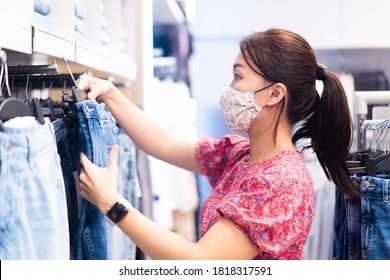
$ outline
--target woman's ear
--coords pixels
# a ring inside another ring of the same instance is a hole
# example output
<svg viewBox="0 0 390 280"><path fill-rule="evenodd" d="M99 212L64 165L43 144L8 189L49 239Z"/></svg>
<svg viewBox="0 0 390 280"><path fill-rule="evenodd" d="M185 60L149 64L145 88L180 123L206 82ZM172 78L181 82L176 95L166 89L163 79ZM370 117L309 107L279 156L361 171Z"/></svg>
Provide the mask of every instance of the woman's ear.
<svg viewBox="0 0 390 280"><path fill-rule="evenodd" d="M283 99L286 94L287 89L286 88L284 84L280 83L276 83L273 87L273 91L272 91L268 101L267 104L269 107L278 103Z"/></svg>

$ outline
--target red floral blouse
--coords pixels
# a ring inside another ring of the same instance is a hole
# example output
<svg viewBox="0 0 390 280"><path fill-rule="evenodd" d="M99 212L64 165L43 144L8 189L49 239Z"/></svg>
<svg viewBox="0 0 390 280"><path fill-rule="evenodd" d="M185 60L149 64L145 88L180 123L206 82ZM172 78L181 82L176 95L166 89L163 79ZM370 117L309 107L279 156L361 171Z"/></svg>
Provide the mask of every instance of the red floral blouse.
<svg viewBox="0 0 390 280"><path fill-rule="evenodd" d="M220 218L226 217L232 220L249 239L257 246L258 254L255 259L304 259L303 249L312 224L314 212L314 195L312 178L303 161L302 153L291 151L284 151L269 159L259 162L247 162L249 154L249 139L236 135L229 135L219 140L215 140L208 137L202 138L197 144L196 151L203 173L207 177L213 188L212 192L204 203L201 214L201 224L200 229L202 237Z"/></svg>

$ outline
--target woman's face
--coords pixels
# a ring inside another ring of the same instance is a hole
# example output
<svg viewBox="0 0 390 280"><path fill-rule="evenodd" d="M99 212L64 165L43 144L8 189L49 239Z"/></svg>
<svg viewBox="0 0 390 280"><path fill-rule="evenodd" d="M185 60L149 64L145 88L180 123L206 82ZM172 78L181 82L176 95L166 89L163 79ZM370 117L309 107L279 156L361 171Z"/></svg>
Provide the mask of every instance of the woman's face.
<svg viewBox="0 0 390 280"><path fill-rule="evenodd" d="M245 92L255 92L271 84L272 83L257 73L249 66L241 52L240 52L237 57L233 66L233 79L229 86L233 88L238 91ZM254 94L256 95L254 97L256 104L260 107L264 107L268 99L272 93L272 87L271 87Z"/></svg>

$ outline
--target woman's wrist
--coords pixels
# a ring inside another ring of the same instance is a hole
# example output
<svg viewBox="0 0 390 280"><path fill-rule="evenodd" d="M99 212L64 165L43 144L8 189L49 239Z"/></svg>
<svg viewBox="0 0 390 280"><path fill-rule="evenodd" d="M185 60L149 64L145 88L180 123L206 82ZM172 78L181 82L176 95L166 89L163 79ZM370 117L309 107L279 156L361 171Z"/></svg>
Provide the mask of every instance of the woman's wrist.
<svg viewBox="0 0 390 280"><path fill-rule="evenodd" d="M107 213L108 209L112 207L116 202L119 202L123 200L124 198L119 194L115 196L113 196L111 197L106 199L100 203L99 203L98 207L101 212L105 215Z"/></svg>
<svg viewBox="0 0 390 280"><path fill-rule="evenodd" d="M114 101L113 100L117 94L118 89L115 86L112 82L108 81L107 80L107 84L106 93L103 100L102 101L107 104L108 103L112 101Z"/></svg>

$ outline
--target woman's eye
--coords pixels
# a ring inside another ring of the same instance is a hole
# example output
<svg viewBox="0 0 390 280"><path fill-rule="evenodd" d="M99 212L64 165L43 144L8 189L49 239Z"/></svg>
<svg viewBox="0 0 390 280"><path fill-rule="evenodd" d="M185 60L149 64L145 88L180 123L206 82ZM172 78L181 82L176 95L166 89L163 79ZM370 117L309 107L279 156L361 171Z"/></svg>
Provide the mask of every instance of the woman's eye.
<svg viewBox="0 0 390 280"><path fill-rule="evenodd" d="M241 77L237 74L234 74L234 78L233 79L234 81L238 81L240 78Z"/></svg>

